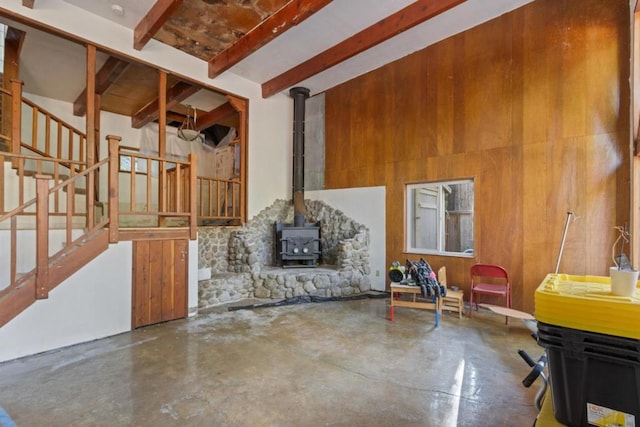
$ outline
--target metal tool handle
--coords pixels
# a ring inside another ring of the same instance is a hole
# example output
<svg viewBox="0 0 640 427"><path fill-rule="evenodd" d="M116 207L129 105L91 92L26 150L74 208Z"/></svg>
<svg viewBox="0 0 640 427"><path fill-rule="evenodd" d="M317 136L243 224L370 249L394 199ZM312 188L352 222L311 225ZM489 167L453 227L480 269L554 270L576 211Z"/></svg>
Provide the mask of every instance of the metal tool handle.
<svg viewBox="0 0 640 427"><path fill-rule="evenodd" d="M569 227L571 216L575 215L572 211L568 211L563 235L556 266L555 273L556 274L558 273L561 260L564 247L568 229Z"/></svg>

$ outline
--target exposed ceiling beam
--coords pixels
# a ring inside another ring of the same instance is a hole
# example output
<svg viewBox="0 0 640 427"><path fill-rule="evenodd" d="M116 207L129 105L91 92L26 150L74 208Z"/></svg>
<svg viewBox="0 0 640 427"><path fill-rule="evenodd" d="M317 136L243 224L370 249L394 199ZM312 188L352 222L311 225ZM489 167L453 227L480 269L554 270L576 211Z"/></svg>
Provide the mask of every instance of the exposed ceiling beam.
<svg viewBox="0 0 640 427"><path fill-rule="evenodd" d="M22 0L22 5L29 8L33 9L34 7L35 0Z"/></svg>
<svg viewBox="0 0 640 427"><path fill-rule="evenodd" d="M172 88L167 91L166 100L166 109L169 110L182 101L200 90L199 87L183 82L177 82ZM159 118L159 99L155 98L137 112L136 112L132 118L132 128L139 128L150 122Z"/></svg>
<svg viewBox="0 0 640 427"><path fill-rule="evenodd" d="M109 57L102 67L96 74L95 94L101 95L105 93L111 85L115 83L122 75L129 65L129 63L113 57ZM73 113L77 116L83 116L86 112L86 87L73 103Z"/></svg>
<svg viewBox="0 0 640 427"><path fill-rule="evenodd" d="M289 87L342 62L411 28L466 1L467 0L420 0L383 19L306 61L262 84L262 98L267 98Z"/></svg>
<svg viewBox="0 0 640 427"><path fill-rule="evenodd" d="M182 123L185 119L187 116L184 114L177 113L172 111L168 111L166 115L168 123L173 122L178 122Z"/></svg>
<svg viewBox="0 0 640 427"><path fill-rule="evenodd" d="M231 67L262 47L275 38L294 26L299 24L331 2L333 0L308 0L304 1L296 0L291 0L274 14L270 16L242 37L237 40L233 45L216 55L208 61L208 74L209 78L213 78Z"/></svg>
<svg viewBox="0 0 640 427"><path fill-rule="evenodd" d="M134 30L134 49L141 50L146 44L157 32L172 15L178 7L182 4L183 0L158 0L136 26Z"/></svg>
<svg viewBox="0 0 640 427"><path fill-rule="evenodd" d="M233 95L227 94L227 98L229 101L238 112L246 112L247 110L247 100Z"/></svg>
<svg viewBox="0 0 640 427"><path fill-rule="evenodd" d="M213 125L221 122L232 115L237 114L236 110L230 102L226 102L226 103L206 113L199 116L196 125L196 130L202 130L207 128Z"/></svg>

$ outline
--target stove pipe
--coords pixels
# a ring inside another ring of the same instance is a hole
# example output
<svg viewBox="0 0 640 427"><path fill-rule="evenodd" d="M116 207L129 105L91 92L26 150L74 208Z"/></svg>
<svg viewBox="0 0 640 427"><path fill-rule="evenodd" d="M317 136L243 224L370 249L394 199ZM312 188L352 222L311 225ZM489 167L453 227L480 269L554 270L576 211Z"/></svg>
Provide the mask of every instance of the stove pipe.
<svg viewBox="0 0 640 427"><path fill-rule="evenodd" d="M305 110L305 101L309 96L310 92L308 88L300 87L295 87L290 90L290 95L293 99L294 103L293 142L293 190L294 224L295 227L305 227L304 187L304 132Z"/></svg>

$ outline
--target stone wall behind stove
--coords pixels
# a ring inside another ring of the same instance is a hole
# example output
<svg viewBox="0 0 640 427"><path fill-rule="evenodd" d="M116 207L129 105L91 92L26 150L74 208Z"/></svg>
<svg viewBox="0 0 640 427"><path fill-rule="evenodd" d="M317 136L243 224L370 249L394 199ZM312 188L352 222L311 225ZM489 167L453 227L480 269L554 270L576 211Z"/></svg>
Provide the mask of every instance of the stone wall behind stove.
<svg viewBox="0 0 640 427"><path fill-rule="evenodd" d="M321 231L322 259L320 268L284 269L275 266L273 250L274 244L274 223L293 223L293 208L288 200L276 200L271 206L263 210L248 223L241 227L204 227L199 229L199 268L211 267L211 279L199 281L199 307L203 308L246 298L289 298L306 295L325 297L335 297L358 294L370 290L369 237L368 229L322 201L305 200L308 223L320 223Z"/></svg>

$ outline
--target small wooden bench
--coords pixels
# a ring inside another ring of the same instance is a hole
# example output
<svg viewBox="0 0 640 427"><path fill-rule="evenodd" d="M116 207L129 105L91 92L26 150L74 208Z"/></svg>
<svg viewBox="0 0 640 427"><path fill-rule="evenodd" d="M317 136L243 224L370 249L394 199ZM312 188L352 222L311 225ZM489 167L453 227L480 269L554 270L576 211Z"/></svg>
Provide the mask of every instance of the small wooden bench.
<svg viewBox="0 0 640 427"><path fill-rule="evenodd" d="M457 312L461 320L464 309L464 305L463 298L464 294L462 290L455 290L447 287L446 268L447 267L443 266L438 270L438 280L440 284L447 288L446 296L442 300L442 309L449 311Z"/></svg>
<svg viewBox="0 0 640 427"><path fill-rule="evenodd" d="M404 307L421 309L434 310L435 314L435 326L438 326L441 309L442 299L439 297L434 297L431 302L424 300L419 300L415 297L421 296L421 289L419 286L400 284L402 283L391 283L390 288L391 295L390 302L390 321L394 321L394 307ZM411 294L412 296L411 300L400 299L400 294Z"/></svg>
<svg viewBox="0 0 640 427"><path fill-rule="evenodd" d="M449 288L447 290L446 296L442 298L442 310L457 312L460 320L464 311L463 295L463 291L459 290L453 290Z"/></svg>

